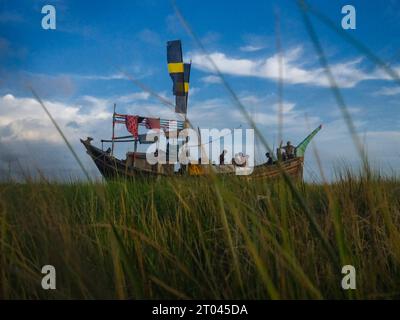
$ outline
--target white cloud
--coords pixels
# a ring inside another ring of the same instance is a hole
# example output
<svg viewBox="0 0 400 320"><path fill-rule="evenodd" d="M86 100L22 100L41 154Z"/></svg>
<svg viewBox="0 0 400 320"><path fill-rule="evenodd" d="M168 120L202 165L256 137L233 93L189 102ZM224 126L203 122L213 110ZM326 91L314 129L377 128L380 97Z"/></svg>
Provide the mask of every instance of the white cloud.
<svg viewBox="0 0 400 320"><path fill-rule="evenodd" d="M22 161L23 168L34 173L38 169L54 177L62 175L67 178L73 175L81 175L79 168L69 153L61 137L37 101L30 97L17 97L11 94L0 96L0 151L0 173L7 171L9 162L13 163L13 172L20 170L15 161ZM92 174L98 177L98 171L87 155L79 140L88 136L95 138L95 144L99 145L99 139L111 137L112 102L117 101L117 97L103 99L91 96L83 96L72 102L67 102L44 99L44 103L69 141ZM163 107L154 105L151 109L149 103L147 110L143 109L143 102L150 97L146 94L137 92L119 98L119 104L131 105L133 114L151 111L158 116L158 109ZM119 146L116 152L119 157L124 157L127 146ZM117 131L126 133L124 126L117 126ZM3 152L7 152L8 156L4 156Z"/></svg>
<svg viewBox="0 0 400 320"><path fill-rule="evenodd" d="M279 108L278 104L274 104L268 105L265 99L255 100L252 96L239 99L247 105L252 105L254 110L249 109L247 112L257 126L261 128L266 128L268 132L273 132L277 135L278 125L278 112ZM320 118L315 116L309 117L307 121L303 110L295 110L295 104L290 102L283 102L282 106L283 124L284 131L289 131L293 133L306 132L307 123L312 126L317 126L321 122ZM238 121L242 120L244 123L244 117L241 111L235 109L232 112L234 116ZM253 103L249 104L248 101L254 101Z"/></svg>
<svg viewBox="0 0 400 320"><path fill-rule="evenodd" d="M391 96L400 94L400 87L384 87L375 93L376 95Z"/></svg>
<svg viewBox="0 0 400 320"><path fill-rule="evenodd" d="M247 46L243 46L239 48L241 51L246 52L254 52L259 51L265 48L267 46L258 45L260 46L254 45L245 45Z"/></svg>
<svg viewBox="0 0 400 320"><path fill-rule="evenodd" d="M50 141L54 143L62 141L52 124L36 100L32 98L22 98L7 94L0 98L0 129L7 127L12 130L8 130L9 134L0 138L2 141L23 140L37 140ZM78 101L73 104L50 100L44 100L44 103L57 122L63 130L68 130L71 135L76 132L68 128L79 128L83 135L90 132L101 132L104 128L101 124L105 122L109 123L112 115L112 99L102 99L91 96L83 96ZM131 94L130 101L134 98L135 94ZM140 99L138 94L136 99Z"/></svg>
<svg viewBox="0 0 400 320"><path fill-rule="evenodd" d="M218 76L214 75L211 75L203 77L199 80L205 83L212 84L221 83L221 79Z"/></svg>
<svg viewBox="0 0 400 320"><path fill-rule="evenodd" d="M0 171L4 171L8 162L23 158L25 164L42 166L58 172L77 167L72 157L67 156L68 152L58 133L34 98L16 97L10 93L0 97L0 140L1 150L6 150L8 156L0 155ZM44 102L68 138L92 172L97 172L79 142L79 138L94 136L96 144L100 138L108 137L111 132L112 99L101 99L91 96L84 96L74 103L46 100ZM314 140L322 160L327 176L332 176L332 167L342 158L352 164L359 163L359 158L346 125L340 115L332 115L334 119L323 124L323 128ZM202 128L235 128L241 124L246 128L246 122L243 116L226 98L202 100L193 100L190 106L189 117L193 124ZM391 152L400 149L400 131L368 131L368 123L355 119L354 124L361 140L365 143L370 160L384 168L400 169L400 151ZM250 114L267 139L271 147L277 146L278 105L270 102L269 97L246 94L239 94L241 101L249 107ZM318 116L309 117L306 121L302 107L290 101L283 101L284 127L283 138L297 144L315 127L322 122ZM152 103L146 94L134 93L121 97L127 104L127 112L166 118L175 118L176 114L170 108ZM306 156L306 171L317 168L311 146ZM257 151L259 159L263 159L264 150L261 146ZM126 130L119 126L117 130ZM119 155L123 157L124 149ZM34 163L30 157L37 159Z"/></svg>
<svg viewBox="0 0 400 320"><path fill-rule="evenodd" d="M256 77L274 80L279 79L279 56L276 54L263 59L237 58L228 56L224 53L220 52L213 52L208 57L204 54L197 52L191 54L194 67L207 72L215 72L212 64L209 58L214 62L222 73L237 76ZM323 68L317 67L306 67L304 57L301 46L287 51L282 58L283 79L285 83L294 84L306 84L326 87L330 85ZM340 87L349 88L353 87L361 81L379 79L386 80L390 78L381 71L377 69L371 72L363 70L361 66L362 58L358 58L349 61L331 64L330 67L337 83Z"/></svg>
<svg viewBox="0 0 400 320"><path fill-rule="evenodd" d="M210 31L206 33L200 40L203 45L208 46L215 44L220 38L221 36L218 32L212 31Z"/></svg>
<svg viewBox="0 0 400 320"><path fill-rule="evenodd" d="M245 45L241 46L239 49L244 52L256 52L266 48L271 42L274 43L274 41L272 38L260 35L248 33L242 36L245 43Z"/></svg>
<svg viewBox="0 0 400 320"><path fill-rule="evenodd" d="M233 104L228 98L214 98L205 100L195 100L190 106L189 119L201 127L208 128L222 128L229 127L234 128L240 125L247 126L247 122L244 116ZM252 94L242 93L238 95L241 102L246 108L247 112L259 128L269 134L274 133L276 137L278 123L278 111L279 107L276 102L271 102L271 96L259 96ZM307 131L307 124L303 108L296 107L295 103L288 101L283 102L284 129L289 130L294 134L304 135ZM309 126L317 126L322 122L318 116L309 116L308 120Z"/></svg>
<svg viewBox="0 0 400 320"><path fill-rule="evenodd" d="M273 110L278 113L281 108L282 110L282 114L288 114L292 112L295 106L295 103L287 102L282 102L282 105L276 104L273 105Z"/></svg>
<svg viewBox="0 0 400 320"><path fill-rule="evenodd" d="M115 74L103 75L77 75L79 74L71 75L71 77L72 77L80 79L93 80L129 80L129 76L123 73L113 73Z"/></svg>
<svg viewBox="0 0 400 320"><path fill-rule="evenodd" d="M198 94L201 90L199 87L196 87L190 86L189 91L189 97L193 97L193 96Z"/></svg>
<svg viewBox="0 0 400 320"><path fill-rule="evenodd" d="M37 101L32 98L19 98L9 94L0 97L0 130L3 130L3 134L0 138L1 142L11 142L17 140L33 141L35 140L56 143L63 143L61 138ZM81 101L81 105L73 105L60 102L44 100L44 103L62 129L74 136L77 132L68 124L72 123L81 128L83 132L89 132L94 130L99 123L111 117L109 101L89 96L84 96Z"/></svg>
<svg viewBox="0 0 400 320"><path fill-rule="evenodd" d="M352 118L356 118L358 116L365 110L363 107L353 106L347 106L347 111L350 115ZM336 106L332 106L327 108L325 108L329 110L326 114L330 116L335 118L342 117L342 111Z"/></svg>
<svg viewBox="0 0 400 320"><path fill-rule="evenodd" d="M121 96L116 98L115 101L118 102L124 103L128 103L139 100L148 100L150 97L150 93L142 91L143 92L137 92L130 94Z"/></svg>

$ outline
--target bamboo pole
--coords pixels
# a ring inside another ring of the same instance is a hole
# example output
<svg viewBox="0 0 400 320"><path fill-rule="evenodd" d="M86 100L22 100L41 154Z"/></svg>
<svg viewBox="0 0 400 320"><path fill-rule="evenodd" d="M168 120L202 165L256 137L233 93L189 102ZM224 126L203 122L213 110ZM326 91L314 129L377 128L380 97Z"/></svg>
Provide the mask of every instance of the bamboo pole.
<svg viewBox="0 0 400 320"><path fill-rule="evenodd" d="M134 143L134 147L133 162L133 166L135 166L135 161L137 150L137 141L138 143L137 139L135 139Z"/></svg>
<svg viewBox="0 0 400 320"><path fill-rule="evenodd" d="M111 154L113 157L114 149L114 144L115 128L115 118L116 104L114 103L113 109L113 113L112 130L112 143Z"/></svg>

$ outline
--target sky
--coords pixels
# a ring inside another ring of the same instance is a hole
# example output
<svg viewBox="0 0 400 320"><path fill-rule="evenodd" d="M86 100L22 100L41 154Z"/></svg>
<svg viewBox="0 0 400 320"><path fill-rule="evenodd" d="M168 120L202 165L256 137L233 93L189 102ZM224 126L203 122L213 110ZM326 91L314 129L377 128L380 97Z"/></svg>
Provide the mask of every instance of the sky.
<svg viewBox="0 0 400 320"><path fill-rule="evenodd" d="M188 117L194 125L203 128L245 128L249 126L209 62L207 55L213 60L270 145L275 148L278 144L278 106L279 54L277 48L277 27L279 23L283 74L283 139L296 145L319 124L324 125L305 154L305 176L308 181L321 181L321 171L329 179L334 179L336 169L344 165L358 168L360 158L304 24L299 6L294 0L266 1L176 1L178 7L207 52L202 51L180 22L170 1L143 0L117 1L56 1L0 0L0 178L28 172L59 178L82 177L82 173L56 130L33 96L29 88L33 88L42 99L93 177L100 176L78 139L93 136L94 144L111 137L111 120L113 104L117 104L117 112L174 119L176 115L156 98L136 85L131 78L136 79L165 99L173 101L171 80L168 74L166 59L166 41L178 39L182 40L184 59L192 62ZM400 168L400 86L380 68L333 30L311 15L311 20L351 117L357 133L373 166L385 173L398 175ZM344 31L362 43L396 72L400 73L400 1L316 1L307 2L329 18L337 28L341 28L342 7L350 3L356 10L356 29ZM52 4L56 10L56 30L42 29L42 6ZM256 161L261 162L266 149L256 140ZM117 154L121 156L132 146L118 146ZM126 136L123 126L116 133ZM316 155L321 159L322 167L317 166Z"/></svg>

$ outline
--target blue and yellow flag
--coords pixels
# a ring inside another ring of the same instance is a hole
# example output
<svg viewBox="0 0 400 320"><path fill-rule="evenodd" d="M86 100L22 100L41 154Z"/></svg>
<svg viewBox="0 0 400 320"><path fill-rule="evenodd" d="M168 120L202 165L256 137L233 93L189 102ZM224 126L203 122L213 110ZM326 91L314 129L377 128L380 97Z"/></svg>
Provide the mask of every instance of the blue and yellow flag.
<svg viewBox="0 0 400 320"><path fill-rule="evenodd" d="M182 113L186 114L187 112L188 95L189 91L189 86L190 74L191 64L187 63L184 63L184 94L183 96L179 95L176 95L176 99L175 112L178 113Z"/></svg>
<svg viewBox="0 0 400 320"><path fill-rule="evenodd" d="M184 67L182 55L182 48L180 40L167 41L167 53L168 71L171 77L173 84L173 94L177 96L185 96L184 77Z"/></svg>
<svg viewBox="0 0 400 320"><path fill-rule="evenodd" d="M190 63L183 63L182 46L180 40L167 41L167 53L168 71L172 80L173 84L173 93L176 97L175 112L180 113L186 114L187 110L188 95L189 89L189 85L191 65Z"/></svg>

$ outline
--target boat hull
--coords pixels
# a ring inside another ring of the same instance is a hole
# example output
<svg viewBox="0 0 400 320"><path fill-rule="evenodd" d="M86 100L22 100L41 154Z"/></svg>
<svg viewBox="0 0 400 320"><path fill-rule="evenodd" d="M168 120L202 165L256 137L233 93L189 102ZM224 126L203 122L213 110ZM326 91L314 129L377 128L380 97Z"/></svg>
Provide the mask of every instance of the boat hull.
<svg viewBox="0 0 400 320"><path fill-rule="evenodd" d="M127 165L126 161L115 158L110 154L94 146L87 140L81 140L87 151L102 175L106 179L134 178L137 177L150 177L165 176L180 175L178 172L170 175L161 173L157 170L157 165L153 166L153 170L149 170ZM281 162L279 167L277 164L269 165L263 164L255 166L253 172L249 175L242 175L245 177L252 179L271 179L280 177L283 171L294 179L302 179L304 158L302 157L296 157L296 158ZM230 175L235 175L235 170L223 171L217 169L212 171L219 175L220 174L225 176ZM197 174L194 176L200 176L206 173Z"/></svg>
<svg viewBox="0 0 400 320"><path fill-rule="evenodd" d="M88 154L92 159L100 172L105 179L112 179L129 178L140 177L159 176L160 174L149 170L145 170L135 167L127 166L125 161L118 159L114 157L108 153L92 145L89 141L80 139L82 143L86 149Z"/></svg>

